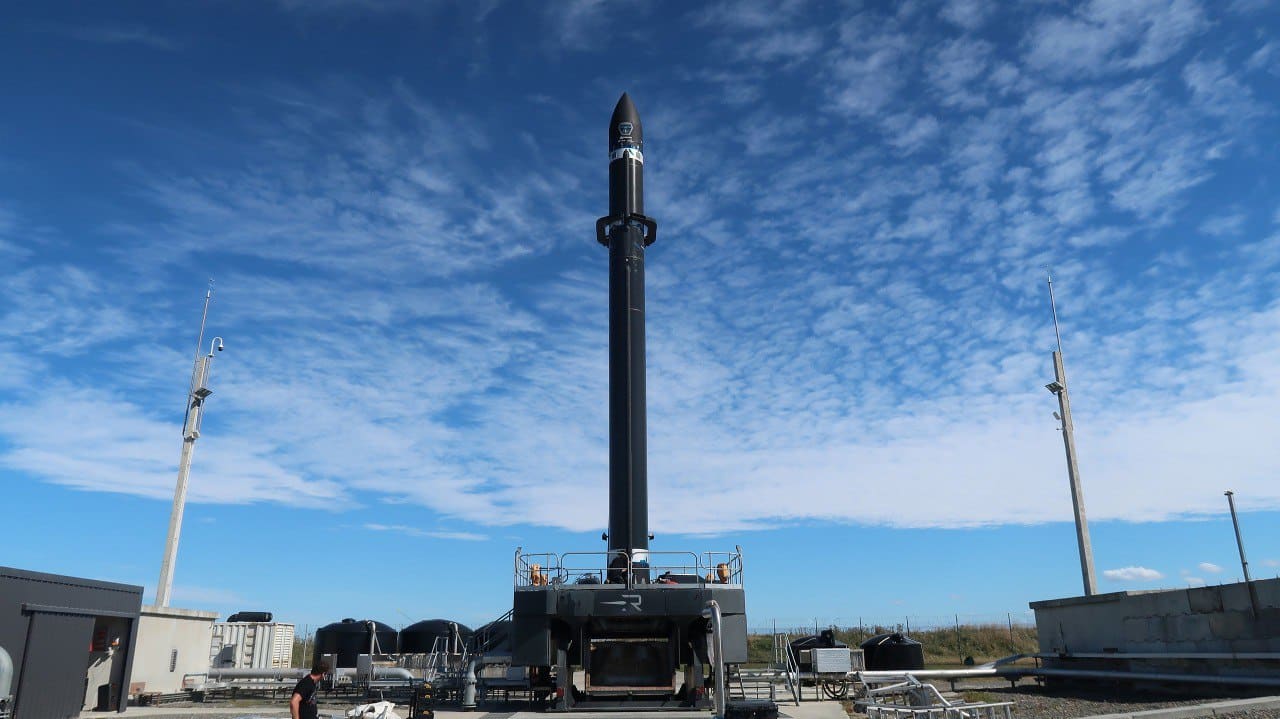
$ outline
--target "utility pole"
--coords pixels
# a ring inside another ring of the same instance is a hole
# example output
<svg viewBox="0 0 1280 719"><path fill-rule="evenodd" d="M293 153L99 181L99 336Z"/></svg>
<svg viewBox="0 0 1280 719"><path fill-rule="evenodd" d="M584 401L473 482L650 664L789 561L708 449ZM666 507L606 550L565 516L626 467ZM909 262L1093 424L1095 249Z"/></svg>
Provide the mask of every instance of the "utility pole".
<svg viewBox="0 0 1280 719"><path fill-rule="evenodd" d="M208 387L212 359L215 351L222 351L224 347L222 337L215 337L211 342L208 354L201 357L205 327L212 291L211 286L206 294L189 390L183 429L183 443L180 458L178 476L159 582L156 597L156 606L167 607L170 601L174 568L180 536L189 477L195 442L199 438L203 415L204 402L212 392Z"/></svg>
<svg viewBox="0 0 1280 719"><path fill-rule="evenodd" d="M1048 275L1048 282L1057 348L1052 354L1056 380L1045 387L1057 396L1059 404L1058 418L1061 422L1067 464L1085 596L1097 594L1097 589L1091 545L1078 466L1065 370L1063 360L1062 346L1051 275Z"/></svg>
<svg viewBox="0 0 1280 719"><path fill-rule="evenodd" d="M1234 492L1229 490L1224 492L1228 500L1230 512L1243 571L1244 580L1249 592L1252 610L1255 618L1258 614L1258 601L1256 587L1252 584L1234 502Z"/></svg>

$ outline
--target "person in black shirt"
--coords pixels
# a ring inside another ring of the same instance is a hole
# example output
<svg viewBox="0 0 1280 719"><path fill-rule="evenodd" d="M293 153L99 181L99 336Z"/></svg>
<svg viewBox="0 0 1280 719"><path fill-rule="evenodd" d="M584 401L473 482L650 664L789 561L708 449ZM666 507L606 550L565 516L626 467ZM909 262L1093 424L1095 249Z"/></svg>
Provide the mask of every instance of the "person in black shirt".
<svg viewBox="0 0 1280 719"><path fill-rule="evenodd" d="M319 683L330 669L329 665L323 660L315 663L309 675L302 678L295 687L290 702L291 719L318 719L318 711L316 697L319 687Z"/></svg>

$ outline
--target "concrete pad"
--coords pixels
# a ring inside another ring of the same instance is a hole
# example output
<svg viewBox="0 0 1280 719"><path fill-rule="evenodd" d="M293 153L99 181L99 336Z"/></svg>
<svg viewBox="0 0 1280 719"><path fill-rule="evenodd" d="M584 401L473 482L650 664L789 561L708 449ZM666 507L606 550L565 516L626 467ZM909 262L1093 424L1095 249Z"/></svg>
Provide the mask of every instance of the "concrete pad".
<svg viewBox="0 0 1280 719"><path fill-rule="evenodd" d="M709 711L590 711L563 713L553 713L530 711L522 711L511 714L505 714L495 715L509 719L548 719L548 717L563 717L576 719L710 719L711 715ZM443 719L442 713L437 710L437 719ZM476 717L472 713L469 717Z"/></svg>
<svg viewBox="0 0 1280 719"><path fill-rule="evenodd" d="M114 717L157 719L199 719L205 717L260 717L273 719L290 717L290 713L287 705L277 704L276 705L257 707L236 707L220 706L198 707L129 707L122 715L111 712L83 712L79 715L80 719L107 719ZM324 717L329 714L335 717L343 715L332 710L326 711L322 710L319 716Z"/></svg>
<svg viewBox="0 0 1280 719"><path fill-rule="evenodd" d="M841 702L834 701L808 702L803 702L798 706L792 703L778 702L780 717L790 717L790 719L848 719L848 715L844 710Z"/></svg>
<svg viewBox="0 0 1280 719"><path fill-rule="evenodd" d="M122 715L112 713L87 712L81 715L81 719L105 719L121 715L127 719L203 719L209 717L277 719L290 717L287 706L275 705L229 707L225 706L193 707L131 707ZM551 713L531 711L503 712L464 712L454 709L435 709L436 719L548 719L561 716L567 719L711 719L711 711L622 711L614 712L598 711L563 713ZM849 719L840 703L835 701L805 702L800 705L779 702L780 719ZM345 717L346 708L321 705L320 716L340 719ZM407 714L408 706L397 705L395 710L403 715Z"/></svg>

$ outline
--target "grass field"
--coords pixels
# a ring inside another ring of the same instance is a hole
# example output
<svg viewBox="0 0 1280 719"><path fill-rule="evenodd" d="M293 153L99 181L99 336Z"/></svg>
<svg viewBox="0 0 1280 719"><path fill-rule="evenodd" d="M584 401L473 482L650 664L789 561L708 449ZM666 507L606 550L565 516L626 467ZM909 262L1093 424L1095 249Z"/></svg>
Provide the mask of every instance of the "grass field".
<svg viewBox="0 0 1280 719"><path fill-rule="evenodd" d="M1037 651L1036 629L1032 626L1013 625L1011 634L1009 626L1001 624L961 624L958 636L956 628L916 629L908 636L924 645L926 666L935 667L955 667L963 665L963 658L971 656L979 664L1016 653L1033 653ZM748 637L749 665L764 665L772 661L772 637L767 634L753 634ZM868 626L859 631L858 627L835 628L837 638L855 648L868 637L896 630L892 628ZM309 666L310 657L303 658L303 638L297 637L294 646L294 666ZM794 639L804 634L793 633L790 638Z"/></svg>
<svg viewBox="0 0 1280 719"><path fill-rule="evenodd" d="M1017 653L1035 653L1038 649L1036 630L1034 626L991 624L963 624L958 627L913 630L909 637L923 644L926 665L932 667L947 667L962 666L966 657L971 657L979 664ZM753 634L748 637L749 664L766 664L772 660L773 638L767 634ZM852 647L858 647L866 638L896 630L888 627L854 627L835 627L836 637ZM799 635L792 634L792 640Z"/></svg>

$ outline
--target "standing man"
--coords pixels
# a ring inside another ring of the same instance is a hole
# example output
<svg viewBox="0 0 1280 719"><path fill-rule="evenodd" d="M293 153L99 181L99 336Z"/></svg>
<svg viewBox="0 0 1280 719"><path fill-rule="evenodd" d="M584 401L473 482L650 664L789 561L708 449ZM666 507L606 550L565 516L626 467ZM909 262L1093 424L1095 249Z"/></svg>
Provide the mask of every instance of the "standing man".
<svg viewBox="0 0 1280 719"><path fill-rule="evenodd" d="M319 683L330 670L328 663L323 661L318 661L313 666L309 675L302 678L295 687L290 702L291 719L318 719L318 711L316 697L319 687Z"/></svg>

